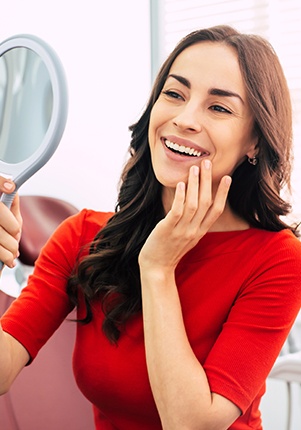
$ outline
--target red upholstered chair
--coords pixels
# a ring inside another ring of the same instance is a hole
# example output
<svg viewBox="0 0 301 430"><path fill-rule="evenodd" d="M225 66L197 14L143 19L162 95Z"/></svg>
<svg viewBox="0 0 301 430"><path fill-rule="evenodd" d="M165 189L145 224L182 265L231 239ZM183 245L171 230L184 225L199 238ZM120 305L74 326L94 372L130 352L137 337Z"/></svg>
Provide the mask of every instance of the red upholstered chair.
<svg viewBox="0 0 301 430"><path fill-rule="evenodd" d="M76 385L72 372L72 355L76 326L73 322L65 321L40 352L34 362L23 370L16 380L8 393L0 397L0 430L90 430L94 428L93 422L92 407L80 392ZM24 223L22 237L20 244L20 265L19 269L32 267L42 247L55 228L67 217L74 214L78 211L74 206L60 199L42 196L20 196L21 209ZM0 291L0 316L15 298Z"/></svg>

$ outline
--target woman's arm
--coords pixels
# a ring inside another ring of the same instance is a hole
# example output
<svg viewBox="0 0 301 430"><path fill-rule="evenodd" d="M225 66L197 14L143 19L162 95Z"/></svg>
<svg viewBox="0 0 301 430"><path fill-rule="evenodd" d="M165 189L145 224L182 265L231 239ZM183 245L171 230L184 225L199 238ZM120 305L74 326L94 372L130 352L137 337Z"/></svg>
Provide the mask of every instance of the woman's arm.
<svg viewBox="0 0 301 430"><path fill-rule="evenodd" d="M162 422L164 430L195 430L227 429L234 420L240 415L240 411L234 404L223 397L210 392L205 372L193 352L188 341L182 317L181 306L173 276L154 272L153 275L142 275L143 291L143 309L145 344L149 377L153 393Z"/></svg>
<svg viewBox="0 0 301 430"><path fill-rule="evenodd" d="M4 262L9 267L14 267L14 261L18 254L18 246L21 234L22 220L20 213L18 195L16 195L10 210L1 202L0 205L0 261ZM3 331L0 323L0 395L6 392L22 368L25 366L29 359L29 355L25 348L15 339L11 336ZM14 191L15 187L13 182L0 177L0 192L10 193Z"/></svg>
<svg viewBox="0 0 301 430"><path fill-rule="evenodd" d="M141 251L139 261L141 276L145 343L147 363L150 382L164 430L191 429L203 430L218 429L226 429L241 415L238 407L224 397L210 392L210 388L204 371L191 348L187 337L182 315L181 306L175 281L175 268L182 257L200 240L223 211L230 183L228 177L223 178L213 202L211 195L211 167L202 168L200 186L198 169L193 167L190 172L186 193L184 184L178 184L172 209L152 232Z"/></svg>
<svg viewBox="0 0 301 430"><path fill-rule="evenodd" d="M0 395L6 393L9 389L11 385L19 373L29 360L29 355L26 349L15 339L7 333L3 331L0 324Z"/></svg>
<svg viewBox="0 0 301 430"><path fill-rule="evenodd" d="M15 263L13 262L18 255L18 250L21 234L22 222L22 218L20 213L19 198L18 194L16 194L10 209L0 201L0 260L9 267L14 267ZM15 183L0 176L0 194L4 193L11 194L15 189Z"/></svg>

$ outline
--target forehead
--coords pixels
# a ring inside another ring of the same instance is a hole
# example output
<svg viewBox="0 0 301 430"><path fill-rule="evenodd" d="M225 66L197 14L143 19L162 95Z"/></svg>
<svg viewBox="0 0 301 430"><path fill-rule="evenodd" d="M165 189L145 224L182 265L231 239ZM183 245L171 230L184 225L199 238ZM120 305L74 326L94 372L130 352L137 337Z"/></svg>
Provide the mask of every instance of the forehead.
<svg viewBox="0 0 301 430"><path fill-rule="evenodd" d="M175 74L182 75L191 82L192 86L200 83L215 87L222 87L226 89L239 91L244 97L246 93L245 86L239 64L237 52L234 48L223 43L217 42L203 41L205 42L199 42L187 48L178 55L171 67L170 72Z"/></svg>

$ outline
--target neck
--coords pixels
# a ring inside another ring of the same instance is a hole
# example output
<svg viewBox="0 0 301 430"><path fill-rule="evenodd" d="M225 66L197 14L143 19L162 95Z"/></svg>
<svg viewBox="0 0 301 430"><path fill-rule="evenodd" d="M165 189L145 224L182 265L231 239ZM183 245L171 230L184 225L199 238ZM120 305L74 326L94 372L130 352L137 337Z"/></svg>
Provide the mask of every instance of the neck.
<svg viewBox="0 0 301 430"><path fill-rule="evenodd" d="M234 231L246 230L251 227L250 226L246 220L245 220L235 213L233 211L230 207L228 201L223 212L217 220L211 227L208 231L213 232Z"/></svg>

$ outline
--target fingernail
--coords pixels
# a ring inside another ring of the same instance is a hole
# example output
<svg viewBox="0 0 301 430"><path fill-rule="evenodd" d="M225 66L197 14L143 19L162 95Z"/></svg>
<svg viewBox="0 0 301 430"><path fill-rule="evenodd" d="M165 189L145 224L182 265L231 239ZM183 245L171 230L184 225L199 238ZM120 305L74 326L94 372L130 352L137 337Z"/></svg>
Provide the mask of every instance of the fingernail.
<svg viewBox="0 0 301 430"><path fill-rule="evenodd" d="M183 182L179 182L178 184L178 188L182 191L186 190L185 189L185 183Z"/></svg>
<svg viewBox="0 0 301 430"><path fill-rule="evenodd" d="M210 169L211 165L211 161L209 159L205 159L204 161L204 165L207 170Z"/></svg>
<svg viewBox="0 0 301 430"><path fill-rule="evenodd" d="M232 181L232 178L228 176L227 177L226 175L225 180L226 185L230 186Z"/></svg>
<svg viewBox="0 0 301 430"><path fill-rule="evenodd" d="M192 169L194 175L197 176L199 175L199 167L197 166L193 166Z"/></svg>
<svg viewBox="0 0 301 430"><path fill-rule="evenodd" d="M11 190L13 188L13 184L9 182L4 182L3 187L8 190Z"/></svg>

